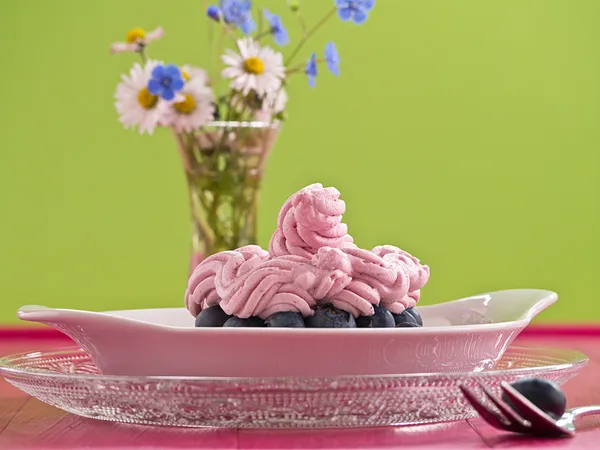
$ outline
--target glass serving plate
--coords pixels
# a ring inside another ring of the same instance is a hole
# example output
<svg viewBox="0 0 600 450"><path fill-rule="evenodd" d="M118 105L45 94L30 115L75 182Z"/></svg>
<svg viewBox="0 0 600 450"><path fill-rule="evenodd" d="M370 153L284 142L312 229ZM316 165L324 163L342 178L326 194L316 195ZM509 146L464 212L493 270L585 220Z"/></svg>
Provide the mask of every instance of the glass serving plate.
<svg viewBox="0 0 600 450"><path fill-rule="evenodd" d="M493 370L476 373L444 373L333 377L266 378L151 377L102 375L86 352L77 348L12 355L0 359L0 372L11 384L42 401L71 413L90 418L117 422L188 427L291 428L370 427L427 424L468 419L476 415L458 389L459 384L472 385L482 381L497 392L501 381L511 382L524 377L543 377L562 384L576 376L589 359L582 353L565 349L510 347Z"/></svg>

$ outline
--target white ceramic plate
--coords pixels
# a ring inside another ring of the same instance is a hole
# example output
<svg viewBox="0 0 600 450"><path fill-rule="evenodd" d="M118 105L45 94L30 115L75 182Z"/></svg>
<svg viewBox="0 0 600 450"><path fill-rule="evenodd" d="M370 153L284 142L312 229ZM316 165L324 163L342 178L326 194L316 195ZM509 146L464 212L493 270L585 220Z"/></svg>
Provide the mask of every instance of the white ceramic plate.
<svg viewBox="0 0 600 450"><path fill-rule="evenodd" d="M294 428L363 427L424 424L468 419L476 415L459 390L459 384L475 387L481 381L498 393L500 381L510 382L527 377L544 377L561 385L575 376L587 362L585 355L575 351L560 349L541 349L510 347L498 363L496 369L480 373L437 374L336 377L271 378L141 377L109 376L100 374L88 355L80 349L61 350L14 355L0 359L0 374L21 390L51 405L81 416L111 421L159 425L197 427Z"/></svg>
<svg viewBox="0 0 600 450"><path fill-rule="evenodd" d="M557 300L557 294L543 290L523 289L493 292L431 306L419 307L425 326L421 328L364 329L209 328L195 328L192 316L184 308L127 310L102 313L31 306L24 307L17 312L20 319L45 323L67 334L88 353L102 373L117 375L240 377L372 375L385 374L443 372L475 372L493 368L511 342L529 323L532 318Z"/></svg>

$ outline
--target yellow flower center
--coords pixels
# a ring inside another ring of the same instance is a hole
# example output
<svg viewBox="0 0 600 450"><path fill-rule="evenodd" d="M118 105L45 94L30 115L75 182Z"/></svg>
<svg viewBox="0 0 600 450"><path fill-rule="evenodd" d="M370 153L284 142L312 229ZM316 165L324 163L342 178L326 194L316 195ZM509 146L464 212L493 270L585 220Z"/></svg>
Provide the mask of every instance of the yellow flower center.
<svg viewBox="0 0 600 450"><path fill-rule="evenodd" d="M186 93L184 101L179 102L175 103L174 107L179 113L184 114L189 114L193 112L196 108L196 102L194 98L190 95Z"/></svg>
<svg viewBox="0 0 600 450"><path fill-rule="evenodd" d="M190 75L185 71L181 71L182 79L183 77L184 81L189 81L190 79Z"/></svg>
<svg viewBox="0 0 600 450"><path fill-rule="evenodd" d="M152 95L146 87L139 91L138 96L138 102L143 108L147 109L151 109L155 107L158 101L158 96Z"/></svg>
<svg viewBox="0 0 600 450"><path fill-rule="evenodd" d="M141 40L143 40L146 34L145 32L146 31L141 28L134 28L127 33L126 38L126 42L129 43L135 43Z"/></svg>
<svg viewBox="0 0 600 450"><path fill-rule="evenodd" d="M247 73L254 74L258 75L264 73L264 65L262 60L257 57L250 57L244 61L244 69Z"/></svg>

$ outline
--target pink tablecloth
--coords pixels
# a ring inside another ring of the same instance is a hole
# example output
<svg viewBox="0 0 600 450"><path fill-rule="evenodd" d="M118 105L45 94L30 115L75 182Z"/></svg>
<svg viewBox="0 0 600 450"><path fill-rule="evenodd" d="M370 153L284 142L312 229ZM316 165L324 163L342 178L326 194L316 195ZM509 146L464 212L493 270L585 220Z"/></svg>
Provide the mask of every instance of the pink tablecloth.
<svg viewBox="0 0 600 450"><path fill-rule="evenodd" d="M600 449L600 417L588 421L574 439L558 440L543 440L526 438L498 432L478 420L425 427L373 429L306 431L283 430L279 431L178 429L115 424L80 418L49 406L27 396L1 380L0 385L0 449L39 448L151 448L272 449L291 448L314 449L480 449L492 448L518 449L532 446L547 449ZM580 331L552 328L529 332L517 341L519 345L553 346L577 349L587 354L592 361L578 378L565 387L570 406L600 403L600 327ZM0 330L0 355L32 350L40 350L69 345L70 341L50 332L43 334L23 334Z"/></svg>

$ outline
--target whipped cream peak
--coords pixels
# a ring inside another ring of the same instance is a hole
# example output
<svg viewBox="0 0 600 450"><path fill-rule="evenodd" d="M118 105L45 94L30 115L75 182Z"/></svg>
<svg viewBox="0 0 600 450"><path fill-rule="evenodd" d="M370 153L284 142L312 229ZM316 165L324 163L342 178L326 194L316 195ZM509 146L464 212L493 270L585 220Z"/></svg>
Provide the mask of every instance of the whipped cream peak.
<svg viewBox="0 0 600 450"><path fill-rule="evenodd" d="M278 226L271 239L269 246L269 250L272 256L281 256L289 254L310 258L322 247L340 248L352 243L353 239L348 233L348 226L342 222L342 216L345 211L345 202L339 199L340 195L338 190L331 187L325 188L320 184L312 184L292 195L284 204L279 214L277 222Z"/></svg>

